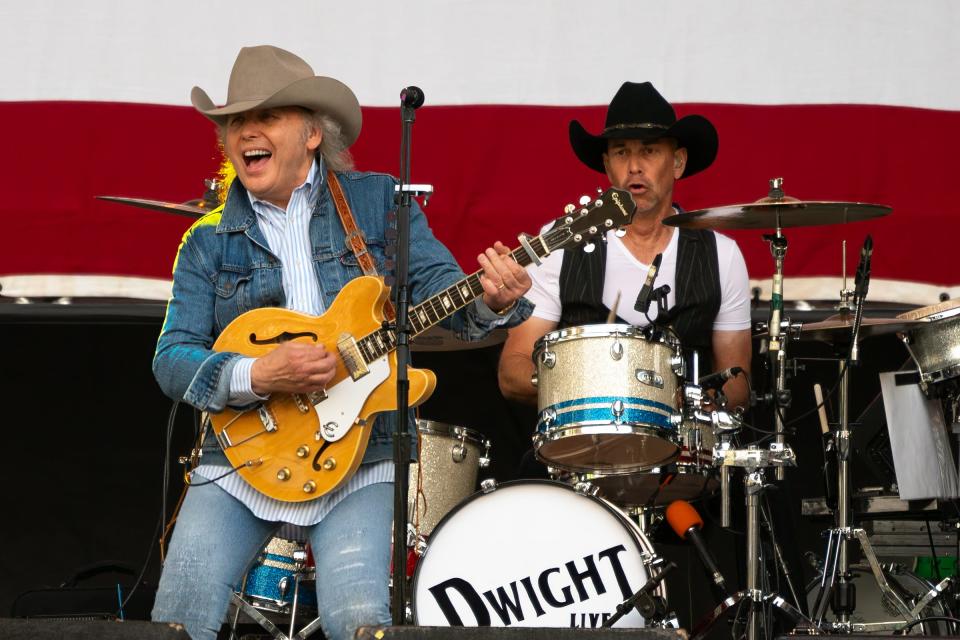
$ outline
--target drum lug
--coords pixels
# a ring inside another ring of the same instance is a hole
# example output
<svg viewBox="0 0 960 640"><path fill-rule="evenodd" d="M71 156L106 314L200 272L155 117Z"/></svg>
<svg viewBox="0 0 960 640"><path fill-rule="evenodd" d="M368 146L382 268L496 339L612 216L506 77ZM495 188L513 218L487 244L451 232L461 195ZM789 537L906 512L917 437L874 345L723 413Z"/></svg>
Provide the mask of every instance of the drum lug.
<svg viewBox="0 0 960 640"><path fill-rule="evenodd" d="M622 400L618 399L611 404L611 411L615 418L617 422L620 422L625 409L625 406Z"/></svg>
<svg viewBox="0 0 960 640"><path fill-rule="evenodd" d="M491 463L490 453L491 445L491 440L485 440L483 444L485 449L484 453L478 460L478 464L480 468L488 468Z"/></svg>
<svg viewBox="0 0 960 640"><path fill-rule="evenodd" d="M653 371L644 369L637 369L635 373L636 379L643 384L661 389L664 389L664 381L662 376Z"/></svg>
<svg viewBox="0 0 960 640"><path fill-rule="evenodd" d="M542 364L548 368L553 369L556 363L556 353L554 352L544 351L541 355L540 359Z"/></svg>
<svg viewBox="0 0 960 640"><path fill-rule="evenodd" d="M480 484L481 490L484 494L490 493L496 490L498 482L493 478L488 478L483 480Z"/></svg>
<svg viewBox="0 0 960 640"><path fill-rule="evenodd" d="M669 421L671 426L678 427L683 423L683 417L681 413L672 413L669 417Z"/></svg>
<svg viewBox="0 0 960 640"><path fill-rule="evenodd" d="M618 361L623 358L624 349L622 344L618 339L610 346L610 355L613 360Z"/></svg>
<svg viewBox="0 0 960 640"><path fill-rule="evenodd" d="M674 373L679 376L683 378L685 369L683 357L678 353L671 356L670 361L670 365Z"/></svg>
<svg viewBox="0 0 960 640"><path fill-rule="evenodd" d="M538 387L539 380L538 375L537 373L533 373L531 376L531 383L534 388Z"/></svg>
<svg viewBox="0 0 960 640"><path fill-rule="evenodd" d="M460 463L464 461L467 454L467 450L463 442L461 442L454 445L451 449L451 456L454 463Z"/></svg>
<svg viewBox="0 0 960 640"><path fill-rule="evenodd" d="M544 425L548 426L552 424L557 418L557 412L554 408L549 408L544 410L543 414L543 418Z"/></svg>

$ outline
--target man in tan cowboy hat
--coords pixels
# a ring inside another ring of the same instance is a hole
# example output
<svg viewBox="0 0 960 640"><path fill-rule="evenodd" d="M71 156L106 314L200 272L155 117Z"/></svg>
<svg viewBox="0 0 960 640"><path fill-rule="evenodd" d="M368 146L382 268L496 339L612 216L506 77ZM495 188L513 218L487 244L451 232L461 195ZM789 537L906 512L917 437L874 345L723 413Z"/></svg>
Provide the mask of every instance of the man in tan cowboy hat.
<svg viewBox="0 0 960 640"><path fill-rule="evenodd" d="M203 217L185 235L174 266L174 287L154 359L155 376L166 394L213 415L229 408L251 408L275 393L308 394L325 391L334 374L338 356L320 345L288 340L259 359L211 349L225 327L242 313L261 307L284 307L313 315L324 314L344 286L362 273L363 250L351 250L332 190L342 191L379 274L386 274L388 214L394 207L395 179L383 174L354 172L347 149L359 136L362 112L353 91L337 80L315 75L310 66L292 53L270 46L242 48L231 72L226 105L217 108L204 91L195 87L191 98L196 109L219 126L225 151L237 174L222 210ZM206 439L202 463L193 473L165 561L152 618L183 623L194 639L214 638L224 620L232 592L243 580L247 569L283 522L301 526L316 559L316 592L323 633L330 640L351 638L360 624L389 624L388 587L393 499L392 414L381 414L372 425L369 443L358 471L340 488L313 500L285 502L263 495L236 474L213 438ZM482 296L444 322L465 339L480 339L496 326L512 326L529 317L530 303L521 298L531 281L501 243L480 254ZM431 234L422 211L415 205L411 213L410 292L415 305L465 277L452 256ZM273 599L283 594L257 592L254 584L252 594Z"/></svg>
<svg viewBox="0 0 960 640"><path fill-rule="evenodd" d="M535 368L530 358L536 339L559 327L604 323L614 305L618 321L642 327L657 319L655 304L646 315L633 308L654 258L662 253L662 262L654 285L670 285L667 301L669 320L686 350L695 349L700 354L701 374L736 366L744 368L744 375L728 381L723 388L733 406L746 404L751 351L748 277L743 257L733 240L711 231L680 230L660 223L666 217L674 213L673 192L675 181L706 169L716 157L719 139L711 122L696 114L677 120L673 108L650 83L625 82L609 105L605 127L599 135L591 135L575 120L569 126L570 143L579 160L595 171L607 174L610 184L630 191L638 209L623 238L612 230L594 252L558 251L546 259L542 267L531 272L534 284L527 297L537 305L531 318L511 330L500 359L499 376L502 393L514 399L535 403L538 395L530 380Z"/></svg>

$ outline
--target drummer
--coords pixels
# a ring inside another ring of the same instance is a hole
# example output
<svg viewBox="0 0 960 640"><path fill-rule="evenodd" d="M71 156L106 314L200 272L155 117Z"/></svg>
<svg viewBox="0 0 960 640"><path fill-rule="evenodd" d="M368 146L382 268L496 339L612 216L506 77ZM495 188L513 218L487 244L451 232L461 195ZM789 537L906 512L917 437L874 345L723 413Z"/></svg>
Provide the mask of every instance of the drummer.
<svg viewBox="0 0 960 640"><path fill-rule="evenodd" d="M530 377L535 372L531 357L536 340L554 329L572 326L605 323L615 302L617 322L644 327L657 318L657 306L652 304L647 316L633 309L654 257L662 253L662 263L653 286L669 285L667 316L686 350L696 350L700 356L700 375L736 366L744 368L744 374L726 382L723 389L732 407L747 405L751 343L748 275L743 257L734 240L709 230L678 229L661 224L661 220L682 210L672 202L675 181L706 170L717 156L718 138L715 127L702 116L690 115L677 120L673 108L650 83L624 82L608 107L605 129L593 136L575 119L569 126L570 143L576 156L591 169L606 174L611 185L630 191L638 209L622 239L609 230L606 243L598 243L595 252L559 251L548 257L540 268L530 271L534 283L526 297L537 305L531 317L510 331L499 362L499 386L506 397L535 404L538 396Z"/></svg>

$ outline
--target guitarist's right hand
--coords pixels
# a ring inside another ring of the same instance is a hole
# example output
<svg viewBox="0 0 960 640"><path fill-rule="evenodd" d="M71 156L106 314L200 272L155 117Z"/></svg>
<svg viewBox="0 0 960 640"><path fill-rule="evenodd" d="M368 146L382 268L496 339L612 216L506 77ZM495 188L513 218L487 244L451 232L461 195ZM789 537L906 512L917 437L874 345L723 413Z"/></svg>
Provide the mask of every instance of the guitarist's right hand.
<svg viewBox="0 0 960 640"><path fill-rule="evenodd" d="M253 391L262 397L274 392L293 393L307 393L323 391L336 373L336 360L334 354L327 351L323 345L317 345L294 341L282 343L267 355L257 359L251 367L251 381Z"/></svg>

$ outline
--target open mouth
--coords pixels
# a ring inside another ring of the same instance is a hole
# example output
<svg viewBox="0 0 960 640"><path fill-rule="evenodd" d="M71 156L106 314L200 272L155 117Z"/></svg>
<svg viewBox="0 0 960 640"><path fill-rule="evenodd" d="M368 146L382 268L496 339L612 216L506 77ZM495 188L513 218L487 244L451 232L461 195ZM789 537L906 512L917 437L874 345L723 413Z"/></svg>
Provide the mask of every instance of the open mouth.
<svg viewBox="0 0 960 640"><path fill-rule="evenodd" d="M647 192L648 188L645 184L641 183L631 183L626 186L630 192L634 194L641 194Z"/></svg>
<svg viewBox="0 0 960 640"><path fill-rule="evenodd" d="M243 152L243 161L247 169L254 170L261 168L266 164L272 156L271 152L264 149L254 149Z"/></svg>

